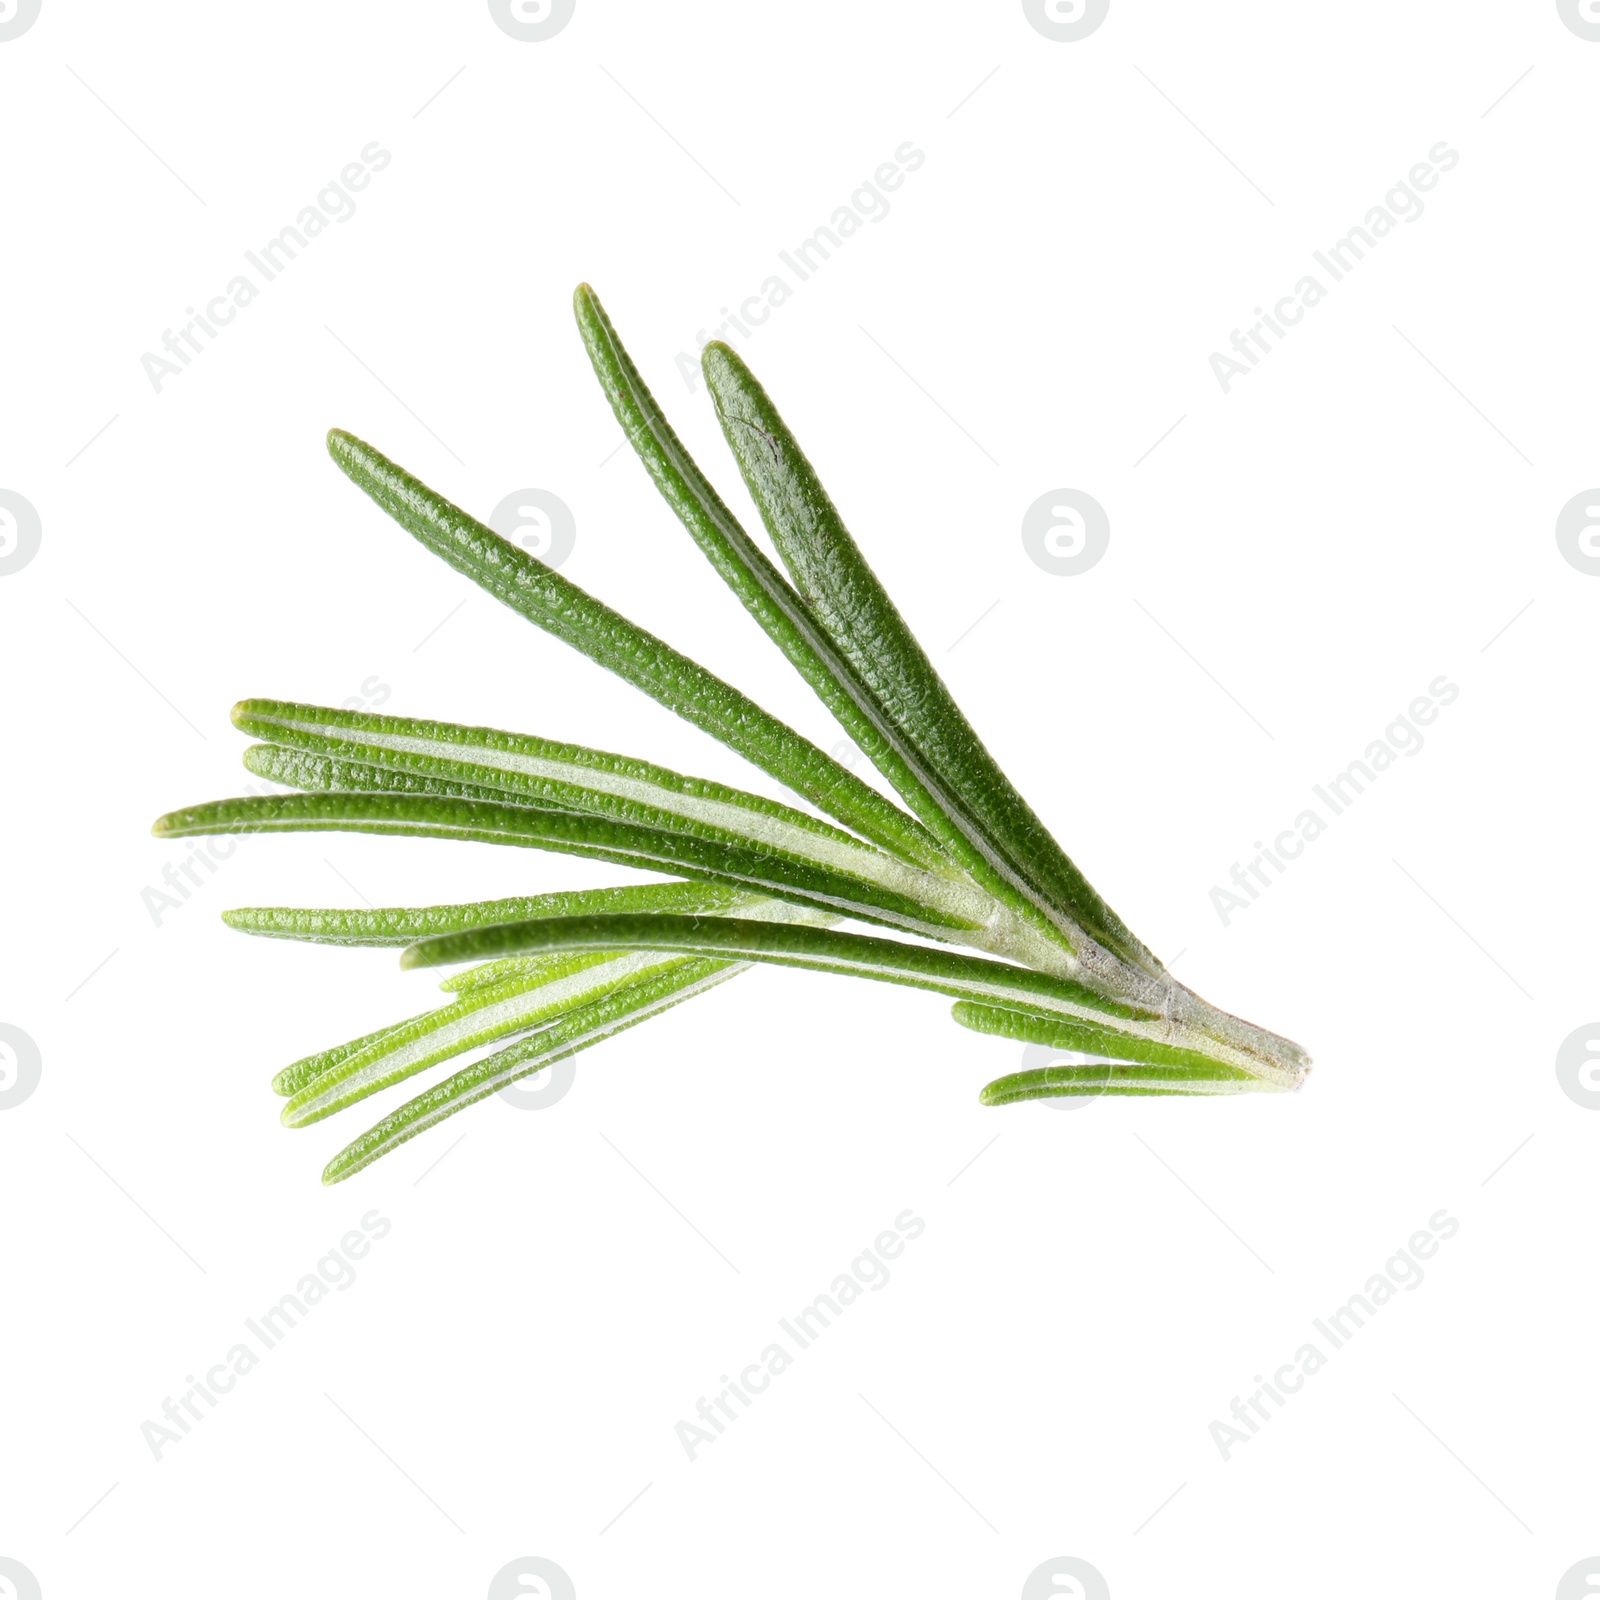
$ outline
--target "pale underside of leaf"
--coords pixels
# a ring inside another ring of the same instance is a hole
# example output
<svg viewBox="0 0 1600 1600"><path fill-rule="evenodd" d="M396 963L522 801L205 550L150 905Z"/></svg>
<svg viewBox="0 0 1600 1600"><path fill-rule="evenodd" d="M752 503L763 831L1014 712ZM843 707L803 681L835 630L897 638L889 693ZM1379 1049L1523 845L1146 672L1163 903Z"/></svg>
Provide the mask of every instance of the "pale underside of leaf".
<svg viewBox="0 0 1600 1600"><path fill-rule="evenodd" d="M775 801L618 755L497 730L268 701L247 701L234 708L234 723L246 732L319 756L443 782L456 792L536 807L609 816L644 827L684 833L703 842L771 852L880 885L899 896L951 912L970 926L983 925L996 911L992 899L968 881L907 864L838 829ZM327 769L267 749L248 752L246 762L257 774L301 787L325 787Z"/></svg>
<svg viewBox="0 0 1600 1600"><path fill-rule="evenodd" d="M281 1118L287 1127L304 1127L444 1060L512 1034L521 1033L636 981L653 970L677 964L674 957L642 953L615 954L595 951L577 954L551 971L475 988L448 1005L388 1033L308 1083L288 1100Z"/></svg>
<svg viewBox="0 0 1600 1600"><path fill-rule="evenodd" d="M857 934L716 917L661 915L584 917L481 929L421 942L402 954L403 967L433 966L559 949L622 948L649 949L794 966L928 989L956 998L1095 1027L1154 1044L1180 1044L1190 1055L1211 1064L1240 1068L1283 1087L1296 1087L1304 1073L1303 1058L1287 1040L1283 1057L1243 1047L1225 1031L1209 1039L1191 1027L1180 1034L1167 1007L1180 1003L1220 1025L1237 1024L1173 984L1161 994L1161 1002L1111 999L1096 988L1029 969L950 951Z"/></svg>
<svg viewBox="0 0 1600 1600"><path fill-rule="evenodd" d="M316 1121L438 1063L497 1040L552 1024L569 1011L593 1004L609 994L684 965L687 958L671 953L593 949L498 961L470 970L453 1001L403 1023L294 1063L279 1074L274 1086L290 1097L281 1119L291 1127ZM832 919L770 899L745 897L730 916L820 925Z"/></svg>
<svg viewBox="0 0 1600 1600"><path fill-rule="evenodd" d="M1230 1077L1206 1076L1189 1069L1158 1067L1110 1061L1071 1066L1061 1065L1006 1076L985 1086L979 1100L987 1107L1069 1097L1085 1098L1143 1096L1221 1097L1254 1092L1270 1092L1273 1086L1242 1072Z"/></svg>
<svg viewBox="0 0 1600 1600"><path fill-rule="evenodd" d="M971 930L970 921L857 878L767 850L717 845L690 836L584 814L541 810L463 796L455 784L369 767L342 778L331 758L294 753L296 762L309 769L323 765L330 781L360 783L360 789L297 795L250 797L210 803L166 815L155 824L157 834L174 837L246 832L345 831L504 844L571 854L779 896L798 904L919 932ZM313 773L297 781L314 782Z"/></svg>
<svg viewBox="0 0 1600 1600"><path fill-rule="evenodd" d="M591 916L488 927L421 941L401 954L404 968L427 967L560 950L641 949L790 965L931 989L954 997L1025 1006L1043 1014L1076 1019L1091 1015L1099 1023L1155 1018L1118 1005L1086 987L1022 968L945 950L832 930L703 915L646 914Z"/></svg>
<svg viewBox="0 0 1600 1600"><path fill-rule="evenodd" d="M396 1109L341 1151L325 1168L323 1182L329 1184L341 1182L424 1131L509 1084L590 1047L716 985L744 970L743 964L694 959L569 1012L549 1026L461 1070Z"/></svg>
<svg viewBox="0 0 1600 1600"><path fill-rule="evenodd" d="M404 1028L421 1021L430 1014L425 1012L399 1023L391 1024L341 1044L313 1053L294 1062L279 1071L272 1080L273 1091L283 1097L292 1096L308 1084ZM553 964L561 958L558 953L550 957L538 958Z"/></svg>
<svg viewBox="0 0 1600 1600"><path fill-rule="evenodd" d="M1217 1065L1208 1055L1158 1038L1136 1037L1108 1029L1091 1020L1041 1016L1012 1008L992 1006L978 1002L960 1001L951 1010L955 1022L974 1031L1027 1043L1042 1044L1055 1049L1150 1065L1207 1072Z"/></svg>

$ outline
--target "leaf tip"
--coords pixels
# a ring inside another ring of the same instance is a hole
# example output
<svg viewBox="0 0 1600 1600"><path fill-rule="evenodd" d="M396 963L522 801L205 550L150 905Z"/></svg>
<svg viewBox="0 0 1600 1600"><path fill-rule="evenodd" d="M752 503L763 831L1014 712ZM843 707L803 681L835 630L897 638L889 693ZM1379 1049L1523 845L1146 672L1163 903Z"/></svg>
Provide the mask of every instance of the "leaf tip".
<svg viewBox="0 0 1600 1600"><path fill-rule="evenodd" d="M764 392L740 354L724 341L712 340L701 349L702 372L715 410L723 422L725 434L730 421L765 424L759 430L769 434L771 418L762 416L761 403ZM733 444L733 435L728 433L729 442Z"/></svg>
<svg viewBox="0 0 1600 1600"><path fill-rule="evenodd" d="M743 362L729 344L721 340L712 340L702 347L701 356L702 369L708 377L736 372L743 366Z"/></svg>
<svg viewBox="0 0 1600 1600"><path fill-rule="evenodd" d="M297 1129L322 1120L330 1112L307 1106L304 1090L305 1085L291 1094L280 1112L280 1121L286 1128Z"/></svg>
<svg viewBox="0 0 1600 1600"><path fill-rule="evenodd" d="M370 454L370 448L360 438L341 428L330 428L326 436L326 447L329 454L341 470L349 474L362 456Z"/></svg>

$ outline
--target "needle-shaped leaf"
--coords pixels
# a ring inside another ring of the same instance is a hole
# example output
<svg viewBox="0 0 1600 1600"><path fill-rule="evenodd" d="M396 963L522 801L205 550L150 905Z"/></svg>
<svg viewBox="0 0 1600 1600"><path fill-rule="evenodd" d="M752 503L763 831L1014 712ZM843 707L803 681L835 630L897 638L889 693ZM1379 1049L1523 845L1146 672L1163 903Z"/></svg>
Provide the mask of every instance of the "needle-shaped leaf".
<svg viewBox="0 0 1600 1600"><path fill-rule="evenodd" d="M344 946L403 947L425 938L495 923L522 922L537 918L653 911L689 912L723 910L756 898L716 885L693 883L663 883L519 896L487 901L414 908L320 909L281 907L252 907L224 911L221 918L231 928L260 936Z"/></svg>
<svg viewBox="0 0 1600 1600"><path fill-rule="evenodd" d="M1170 1043L1176 1026L1173 988L1136 981L1124 996L1114 998L1101 988L957 952L831 930L707 916L660 914L583 917L480 929L423 941L401 954L402 967L429 966L562 949L646 949L802 967L932 990L956 998L1096 1027L1143 1041ZM1186 1050L1204 1063L1241 1068L1280 1087L1296 1087L1305 1071L1303 1053L1291 1043L1247 1026L1188 995L1183 1019Z"/></svg>
<svg viewBox="0 0 1600 1600"><path fill-rule="evenodd" d="M590 1003L664 965L679 965L678 958L644 953L615 954L594 951L576 953L552 970L494 985L475 988L451 1003L397 1028L344 1059L295 1092L282 1111L284 1125L297 1128L315 1122L446 1059L515 1033L525 1032L581 1004Z"/></svg>
<svg viewBox="0 0 1600 1600"><path fill-rule="evenodd" d="M1210 1059L1203 1054L1164 1042L1116 1033L1090 1023L1048 1017L963 1000L952 1007L953 1020L974 1031L1104 1059L1088 1063L1056 1063L1006 1076L984 1087L981 1103L993 1105L1072 1095L1121 1094L1223 1094L1276 1087L1254 1073Z"/></svg>
<svg viewBox="0 0 1600 1600"><path fill-rule="evenodd" d="M526 955L558 950L643 949L764 962L853 975L930 989L960 998L986 999L1076 1018L1088 1012L1122 1019L1149 1018L1154 1014L1119 1004L1090 988L1027 969L946 950L795 924L695 915L647 914L578 917L483 928L421 941L402 954L402 967L432 967L510 955Z"/></svg>
<svg viewBox="0 0 1600 1600"><path fill-rule="evenodd" d="M740 964L693 959L569 1012L535 1034L464 1068L396 1109L340 1152L325 1168L322 1182L331 1184L343 1181L431 1127L511 1083L584 1050L726 980L744 969Z"/></svg>
<svg viewBox="0 0 1600 1600"><path fill-rule="evenodd" d="M1245 1072L1220 1066L1209 1068L1165 1067L1113 1061L1052 1065L1005 1076L987 1085L980 1094L981 1104L993 1106L1064 1097L1139 1096L1161 1095L1218 1096L1270 1090L1271 1086Z"/></svg>
<svg viewBox="0 0 1600 1600"><path fill-rule="evenodd" d="M524 810L555 812L567 809L532 799L516 799L500 789L458 779L425 775L354 759L348 755L328 755L277 745L262 744L250 746L243 754L243 765L254 774L279 785L316 792L425 794L442 797L480 800L494 804L513 804Z"/></svg>
<svg viewBox="0 0 1600 1600"><path fill-rule="evenodd" d="M238 728L275 743L246 753L246 764L257 774L302 788L371 788L359 770L328 769L295 753L372 766L444 784L447 793L613 817L633 824L685 834L709 844L772 852L875 883L910 900L938 905L977 925L987 921L994 909L990 898L971 884L913 866L796 809L750 793L612 753L493 729L256 699L238 704L232 713Z"/></svg>
<svg viewBox="0 0 1600 1600"><path fill-rule="evenodd" d="M456 905L417 908L321 909L291 908L241 908L221 913L230 927L260 936L355 947L404 947L422 938L498 922L525 921L539 917L657 911L695 912L771 906L767 900L710 884L666 883L559 892ZM297 1060L274 1075L273 1091L287 1097L402 1028L424 1021L431 1013L423 1013ZM569 959L563 951L544 955L497 961L449 975L439 987L459 994L534 978L552 973Z"/></svg>
<svg viewBox="0 0 1600 1600"><path fill-rule="evenodd" d="M715 342L703 351L703 368L724 432L752 496L807 608L852 669L854 682L866 687L878 726L937 806L922 819L972 866L1002 879L1072 937L1080 927L1105 948L1148 972L1159 973L1159 964L1103 901L1005 776L973 729L869 565L775 406L737 353ZM917 793L906 792L907 801L917 807Z"/></svg>
<svg viewBox="0 0 1600 1600"><path fill-rule="evenodd" d="M690 836L582 814L534 809L437 793L367 792L381 788L400 791L443 787L441 782L369 767L370 785L361 791L254 797L214 802L169 814L154 825L157 835L171 837L247 832L348 831L506 844L582 856L776 895L802 905L919 931L963 929L974 925L967 918L921 903L876 884L779 853L776 849L713 845ZM299 759L308 765L329 760L305 754Z"/></svg>
<svg viewBox="0 0 1600 1600"><path fill-rule="evenodd" d="M290 1064L275 1075L272 1081L273 1092L285 1097L291 1096L306 1085L399 1030L426 1017L429 1013L423 1013L402 1023L389 1025L339 1045L316 1052ZM553 964L563 958L559 952L554 954L540 959Z"/></svg>
<svg viewBox="0 0 1600 1600"><path fill-rule="evenodd" d="M871 694L785 578L744 529L677 436L633 362L593 289L585 283L574 294L576 319L600 385L628 439L658 489L712 565L866 755L921 816L938 812L937 804L874 716ZM921 864L948 870L950 861L930 837Z"/></svg>
<svg viewBox="0 0 1600 1600"><path fill-rule="evenodd" d="M275 1075L272 1088L281 1095L292 1096L335 1070L376 1062L390 1049L411 1045L458 1019L475 1017L472 1007L530 991L588 967L597 967L619 952L553 953L497 960L449 976L440 986L473 1005L438 1008L298 1060ZM359 931L371 934L371 944L394 944L397 930L410 927L417 938L449 921L462 927L482 925L475 919L439 914L525 908L528 917L660 907L688 911L701 902L732 915L781 920L787 917L816 920L817 913L797 911L780 902L758 896L731 893L711 885L663 884L568 892L461 907L393 908L354 912L301 913L331 919L361 919ZM612 987L613 972L601 969L586 982L540 991L538 1002L559 1001L546 1016L587 1003ZM641 971L653 971L657 960L629 957ZM350 942L342 937L325 942Z"/></svg>
<svg viewBox="0 0 1600 1600"><path fill-rule="evenodd" d="M1061 944L1045 936L1037 925L966 878L932 873L841 835L836 840L805 830L783 835L780 823L765 818L751 837L737 839L738 853L728 852L735 836L710 832L705 824L682 824L668 815L672 827L650 834L656 853L637 858L585 849L575 853L674 871L712 883L745 883L810 906L822 903L793 877L772 869L765 877L730 879L728 867L748 867L751 854L768 865L782 856L781 840L793 849L788 859L829 874L846 873L849 881L833 884L847 895L832 902L839 911L1070 975L1078 960ZM259 745L245 751L245 766L270 781L312 791L352 795L411 794L550 812L546 836L561 832L567 818L592 811L607 815L620 803L603 794L587 798L583 813L572 813L489 786L273 745ZM907 916L908 904L920 909Z"/></svg>
<svg viewBox="0 0 1600 1600"><path fill-rule="evenodd" d="M1202 1073L1215 1072L1217 1063L1202 1052L1187 1049L1159 1039L1129 1037L1089 1022L1046 1017L1018 1010L963 1001L951 1008L954 1021L974 1031L1060 1050Z"/></svg>
<svg viewBox="0 0 1600 1600"><path fill-rule="evenodd" d="M892 851L916 860L926 853L925 836L914 820L828 755L731 686L456 507L367 444L342 430L329 433L328 450L341 469L397 522L425 546L523 617L575 648L714 737L848 827Z"/></svg>
<svg viewBox="0 0 1600 1600"><path fill-rule="evenodd" d="M466 969L462 972L448 975L439 984L440 990L462 994L478 988L496 985L525 974L530 975L546 969L560 958L558 953L554 955L505 959Z"/></svg>

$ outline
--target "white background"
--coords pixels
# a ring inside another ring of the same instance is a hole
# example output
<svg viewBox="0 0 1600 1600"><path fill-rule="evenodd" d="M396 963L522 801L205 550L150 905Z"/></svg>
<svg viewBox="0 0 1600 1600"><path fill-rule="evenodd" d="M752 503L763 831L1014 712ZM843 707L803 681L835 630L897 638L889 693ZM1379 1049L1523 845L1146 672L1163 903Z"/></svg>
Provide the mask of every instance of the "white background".
<svg viewBox="0 0 1600 1600"><path fill-rule="evenodd" d="M0 482L39 511L41 551L0 583L7 751L3 1020L38 1043L43 1081L0 1121L3 1253L0 1545L45 1595L479 1595L518 1556L558 1562L582 1596L1014 1595L1053 1556L1093 1563L1115 1596L1554 1595L1563 1572L1596 1552L1594 1150L1600 1119L1558 1086L1556 1048L1595 1015L1592 625L1600 584L1558 553L1557 511L1596 481L1595 175L1600 47L1564 26L1555 4L1114 4L1091 38L1052 43L1011 3L749 5L588 0L548 43L514 41L482 5L44 5L37 24L0 48L5 293ZM182 850L147 835L162 810L243 790L234 699L387 697L386 709L578 739L775 793L714 743L481 595L388 524L325 458L323 430L350 427L480 516L519 487L559 494L578 524L565 572L830 746L840 734L702 561L624 450L571 323L571 287L592 280L679 428L737 507L747 506L706 402L674 366L907 140L926 162L743 348L794 426L882 577L1012 777L1127 921L1203 995L1307 1044L1318 1066L1300 1096L983 1110L978 1088L1018 1065L1019 1048L954 1028L935 996L786 971L753 973L584 1057L572 1093L538 1114L490 1101L333 1190L320 1168L372 1115L286 1133L266 1081L287 1060L422 1008L433 990L392 955L245 941L217 920L231 904L418 904L627 880L620 870L488 847L322 835L249 840L159 926L141 897ZM909 1207L927 1228L870 1292L692 1464L673 1429ZM158 1463L140 1428L374 1208L393 1228L329 1298ZM140 362L373 140L393 159L334 225L158 395ZM1225 396L1207 361L1444 140L1460 162L1281 345ZM1225 928L1208 896L1442 674L1460 696L1283 877ZM1228 1462L1208 1431L1443 1208L1460 1231ZM1110 553L1082 577L1047 575L1022 548L1023 511L1061 486L1093 494L1110 515Z"/></svg>

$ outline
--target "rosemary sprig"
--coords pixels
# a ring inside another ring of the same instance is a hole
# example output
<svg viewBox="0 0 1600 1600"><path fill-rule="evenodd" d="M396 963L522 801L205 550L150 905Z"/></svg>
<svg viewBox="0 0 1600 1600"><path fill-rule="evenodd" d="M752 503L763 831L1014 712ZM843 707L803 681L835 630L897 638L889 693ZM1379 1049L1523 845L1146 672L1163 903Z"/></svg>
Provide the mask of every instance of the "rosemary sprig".
<svg viewBox="0 0 1600 1600"><path fill-rule="evenodd" d="M1071 1095L1212 1095L1299 1087L1310 1062L1297 1045L1213 1008L1173 978L1094 890L1000 770L885 592L769 397L733 350L708 344L702 366L725 435L787 576L740 524L672 430L591 289L579 286L575 315L603 393L657 488L715 569L910 809L901 808L746 696L477 521L362 441L335 429L327 443L337 465L418 541L513 609L707 731L830 818L618 754L497 730L259 699L235 707L235 725L262 741L245 752L249 770L301 793L218 801L163 816L158 835L337 830L485 841L572 854L664 873L677 881L447 906L361 910L250 908L224 914L242 932L330 944L402 947L404 967L481 963L445 979L448 1004L292 1063L273 1079L288 1126L305 1126L463 1053L497 1047L392 1112L333 1158L323 1180L337 1182L498 1088L626 1029L761 962L920 987L955 999L954 1020L973 1030L1096 1058L1005 1076L982 1091L986 1105ZM837 929L846 918L925 942Z"/></svg>

